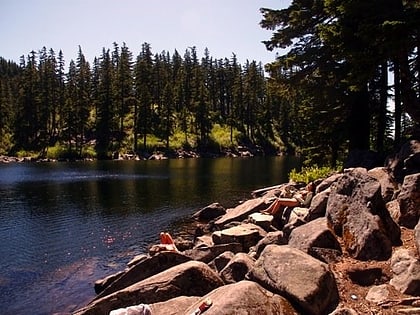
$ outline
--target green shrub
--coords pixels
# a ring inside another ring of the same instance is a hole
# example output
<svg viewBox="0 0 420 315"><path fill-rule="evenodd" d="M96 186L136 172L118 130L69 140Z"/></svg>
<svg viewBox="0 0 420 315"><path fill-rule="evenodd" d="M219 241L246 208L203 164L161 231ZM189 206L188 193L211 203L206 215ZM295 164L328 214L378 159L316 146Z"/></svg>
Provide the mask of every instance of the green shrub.
<svg viewBox="0 0 420 315"><path fill-rule="evenodd" d="M210 138L212 138L220 147L227 148L234 146L237 146L237 139L239 135L239 131L237 129L233 129L232 134L232 140L231 137L231 130L229 126L223 125L215 124L212 129L211 131Z"/></svg>
<svg viewBox="0 0 420 315"><path fill-rule="evenodd" d="M334 169L330 167L325 166L323 167L319 167L315 165L316 166L304 167L299 171L293 168L289 174L289 180L296 182L302 182L307 183L312 182L318 179L326 178L335 173L338 172L338 169Z"/></svg>
<svg viewBox="0 0 420 315"><path fill-rule="evenodd" d="M39 153L34 151L20 150L18 151L17 151L15 155L19 158L23 158L27 157L36 158L39 156Z"/></svg>

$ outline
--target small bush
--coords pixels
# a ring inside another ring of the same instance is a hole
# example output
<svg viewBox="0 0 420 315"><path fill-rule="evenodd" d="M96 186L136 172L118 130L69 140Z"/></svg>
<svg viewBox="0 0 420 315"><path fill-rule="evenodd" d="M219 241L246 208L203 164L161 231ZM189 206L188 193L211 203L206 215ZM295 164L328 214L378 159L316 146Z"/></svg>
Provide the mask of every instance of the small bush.
<svg viewBox="0 0 420 315"><path fill-rule="evenodd" d="M325 166L323 167L319 167L315 165L316 166L304 167L300 170L302 171L297 171L296 169L292 169L290 173L289 174L289 180L296 182L302 182L307 183L315 181L315 180L325 178L337 172L339 170L329 167Z"/></svg>
<svg viewBox="0 0 420 315"><path fill-rule="evenodd" d="M235 127L232 131L232 140L231 137L231 131L230 127L225 125L224 126L218 125L220 124L215 124L212 129L210 137L214 140L214 142L218 144L220 147L227 148L238 145L237 140L237 139L239 135L239 132Z"/></svg>
<svg viewBox="0 0 420 315"><path fill-rule="evenodd" d="M33 158L37 158L39 155L39 153L34 151L20 150L18 151L17 151L15 155L19 158L24 158L28 157Z"/></svg>

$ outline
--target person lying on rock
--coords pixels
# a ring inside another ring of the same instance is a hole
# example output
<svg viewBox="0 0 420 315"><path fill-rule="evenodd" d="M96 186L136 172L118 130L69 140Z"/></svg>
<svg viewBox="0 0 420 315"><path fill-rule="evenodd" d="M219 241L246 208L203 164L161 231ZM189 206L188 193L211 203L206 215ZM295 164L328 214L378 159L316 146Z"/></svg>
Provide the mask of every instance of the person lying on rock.
<svg viewBox="0 0 420 315"><path fill-rule="evenodd" d="M304 207L309 207L315 189L315 185L311 182L303 189L297 190L289 193L292 197L283 197L281 196L276 198L268 208L261 212L265 214L275 215L281 210L282 210L286 207L295 207L299 206Z"/></svg>
<svg viewBox="0 0 420 315"><path fill-rule="evenodd" d="M160 244L154 245L150 248L149 252L152 256L153 255L161 251L173 251L178 252L178 250L175 244L173 239L170 234L165 232L161 232L160 235Z"/></svg>

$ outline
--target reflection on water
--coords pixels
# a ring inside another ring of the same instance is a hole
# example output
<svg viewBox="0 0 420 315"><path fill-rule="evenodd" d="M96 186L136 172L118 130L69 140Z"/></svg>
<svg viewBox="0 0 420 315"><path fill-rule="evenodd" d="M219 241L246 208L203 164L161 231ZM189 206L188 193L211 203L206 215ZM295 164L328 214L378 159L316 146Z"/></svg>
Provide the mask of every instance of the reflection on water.
<svg viewBox="0 0 420 315"><path fill-rule="evenodd" d="M135 255L145 252L150 244L157 242L159 231L176 229L176 223L212 202L218 202L227 207L235 206L238 201L248 197L251 190L284 182L290 169L298 165L295 159L279 157L275 158L231 159L197 159L150 161L118 161L79 163L23 164L0 165L0 263L2 270L0 277L0 303L3 314L49 314L57 312L70 312L84 304L94 296L93 281L125 268L126 263Z"/></svg>

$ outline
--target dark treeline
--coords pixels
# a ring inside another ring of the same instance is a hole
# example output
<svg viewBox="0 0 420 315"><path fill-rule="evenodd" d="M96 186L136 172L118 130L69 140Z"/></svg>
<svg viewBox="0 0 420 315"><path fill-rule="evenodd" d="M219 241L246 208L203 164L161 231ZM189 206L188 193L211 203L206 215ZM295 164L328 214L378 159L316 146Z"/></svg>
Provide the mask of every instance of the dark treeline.
<svg viewBox="0 0 420 315"><path fill-rule="evenodd" d="M233 130L238 130L245 139L265 138L264 122L269 105L266 99L263 65L254 61L241 65L233 54L230 59L213 59L206 48L203 57L199 58L195 47L188 48L182 56L176 51L172 54L165 52L154 54L149 43L144 43L136 59L125 43L121 47L115 42L112 50L104 48L100 57L95 58L92 65L87 61L80 46L76 61L71 60L66 70L64 57L61 51L56 55L55 50L43 48L38 52L33 51L27 56L22 56L19 65L0 58L1 149L3 153L14 154L19 151L34 151L44 153L48 148L60 143L72 154L81 155L83 146L93 142L97 158L107 158L111 152L116 150L137 151L148 147L148 136L153 135L169 149L171 137L176 131L185 136L184 145L193 143L198 148L210 145L210 133L214 125L218 124L231 130L232 143L239 139L233 139ZM187 135L194 135L195 142L189 140Z"/></svg>
<svg viewBox="0 0 420 315"><path fill-rule="evenodd" d="M383 156L410 136L420 138L419 130L420 118L420 1L389 0L293 0L288 8L278 10L266 8L261 10L263 16L262 27L273 31L272 39L265 41L267 49L287 48L287 52L266 68L270 74L269 91L275 91L283 105L280 109L282 120L280 127L282 135L291 135L282 139L301 148L315 161L325 162L326 157L332 164L342 156L353 150L375 150Z"/></svg>
<svg viewBox="0 0 420 315"><path fill-rule="evenodd" d="M274 31L272 38L264 42L268 49L287 48L287 52L265 67L271 77L265 78L262 64L254 61L239 64L235 55L224 59L213 59L206 48L203 57L199 57L195 48L187 48L183 54L165 52L154 54L149 43L144 43L136 58L124 43L121 47L115 43L112 49L103 49L102 54L90 64L86 61L81 48L75 61L71 60L66 70L63 53L45 49L22 56L19 64L0 59L0 153L15 154L20 151L35 151L44 154L47 149L58 145L66 148L67 152L80 156L88 143L94 149L98 158L106 158L114 151L150 149L151 136L167 147L189 145L201 150L219 143L212 133L213 127L219 126L230 135L230 144L258 144L274 152L301 153L314 164L333 164L344 159L351 150L375 150L383 156L414 134L420 124L420 1L386 0L293 0L289 7L282 10L262 9L261 27ZM173 144L179 134L183 137L182 142Z"/></svg>

